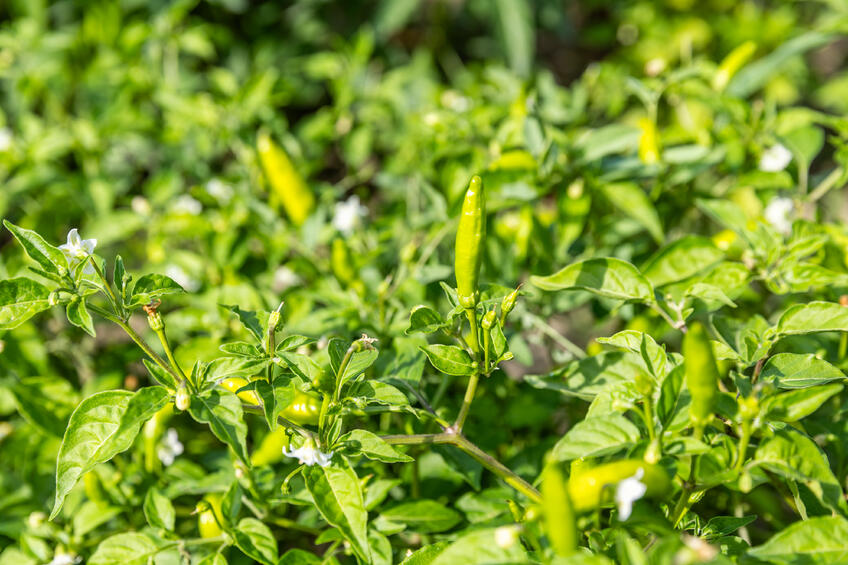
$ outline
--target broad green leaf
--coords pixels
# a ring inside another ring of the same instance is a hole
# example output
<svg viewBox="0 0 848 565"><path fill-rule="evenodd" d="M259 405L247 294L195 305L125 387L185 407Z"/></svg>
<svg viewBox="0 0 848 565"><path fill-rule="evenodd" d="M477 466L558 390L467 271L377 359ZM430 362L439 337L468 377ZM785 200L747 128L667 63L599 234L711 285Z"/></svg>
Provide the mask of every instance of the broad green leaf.
<svg viewBox="0 0 848 565"><path fill-rule="evenodd" d="M441 541L430 545L425 546L411 554L402 561L400 565L429 565L448 547L450 542L445 541Z"/></svg>
<svg viewBox="0 0 848 565"><path fill-rule="evenodd" d="M104 461L129 448L139 431L141 425L152 417L170 401L170 395L165 387L157 386L142 388L133 393L119 421L118 426L110 437L99 450L98 454L101 458L110 455Z"/></svg>
<svg viewBox="0 0 848 565"><path fill-rule="evenodd" d="M842 391L843 387L841 384L826 385L794 390L768 397L763 403L768 419L789 422L795 422L813 413L828 399Z"/></svg>
<svg viewBox="0 0 848 565"><path fill-rule="evenodd" d="M0 330L7 330L14 329L34 315L50 307L49 300L50 290L36 281L22 277L0 281Z"/></svg>
<svg viewBox="0 0 848 565"><path fill-rule="evenodd" d="M231 446L239 458L244 462L248 461L246 446L247 425L244 421L241 402L236 395L227 391L214 389L192 396L189 412L196 421L203 423L208 423L212 431L217 438Z"/></svg>
<svg viewBox="0 0 848 565"><path fill-rule="evenodd" d="M323 561L321 557L302 549L289 549L280 559L277 565L322 565Z"/></svg>
<svg viewBox="0 0 848 565"><path fill-rule="evenodd" d="M160 551L161 547L150 537L144 534L132 532L113 535L101 542L97 549L88 561L88 565L146 565L153 556Z"/></svg>
<svg viewBox="0 0 848 565"><path fill-rule="evenodd" d="M420 348L426 355L432 365L438 370L448 375L463 376L471 375L475 372L476 368L470 355L464 350L456 346L435 344L431 345L421 346Z"/></svg>
<svg viewBox="0 0 848 565"><path fill-rule="evenodd" d="M363 429L356 429L346 434L339 439L339 443L344 446L355 454L360 454L370 459L387 463L402 462L410 462L414 460L398 450L373 433Z"/></svg>
<svg viewBox="0 0 848 565"><path fill-rule="evenodd" d="M644 342L647 355L647 359L644 359L646 366L650 373L660 378L665 377L668 358L664 349L650 336L642 332L634 330L624 330L606 338L597 338L598 342L620 348L631 352L641 357L642 353L642 346Z"/></svg>
<svg viewBox="0 0 848 565"><path fill-rule="evenodd" d="M139 278L133 287L130 306L142 305L150 302L154 299L164 295L181 293L185 292L183 288L173 280L165 275L151 274L146 274Z"/></svg>
<svg viewBox="0 0 848 565"><path fill-rule="evenodd" d="M314 500L317 509L328 523L338 529L359 557L368 564L372 561L367 532L367 512L364 506L361 483L345 458L337 455L330 466L322 467L316 465L304 468L303 474L306 485Z"/></svg>
<svg viewBox="0 0 848 565"><path fill-rule="evenodd" d="M461 536L441 552L431 561L431 565L483 565L525 563L529 561L518 538L519 534L517 525L509 525L500 527L472 531ZM505 538L509 539L514 534L514 543L506 543Z"/></svg>
<svg viewBox="0 0 848 565"><path fill-rule="evenodd" d="M638 373L644 371L644 364L640 356L632 353L612 351L603 353L572 362L564 367L546 375L525 375L525 382L536 388L548 390L555 390L563 394L580 398L590 400L608 388L622 382L633 381Z"/></svg>
<svg viewBox="0 0 848 565"><path fill-rule="evenodd" d="M244 342L223 343L219 348L222 352L235 356L254 358L260 358L265 356L264 352L260 350L258 346Z"/></svg>
<svg viewBox="0 0 848 565"><path fill-rule="evenodd" d="M683 385L685 373L684 365L682 363L671 370L662 382L659 399L656 406L657 416L663 428L667 428L674 420L676 415L683 411L688 402L688 391L683 390Z"/></svg>
<svg viewBox="0 0 848 565"><path fill-rule="evenodd" d="M848 559L848 521L841 515L831 517L818 517L796 522L778 533L764 543L749 550L746 554L762 561L779 565L808 565L845 563Z"/></svg>
<svg viewBox="0 0 848 565"><path fill-rule="evenodd" d="M496 0L493 4L497 17L498 29L498 38L503 46L510 69L520 77L527 78L531 72L534 59L535 43L535 28L532 8L529 0Z"/></svg>
<svg viewBox="0 0 848 565"><path fill-rule="evenodd" d="M73 529L74 535L83 536L99 527L101 525L121 514L124 510L120 507L110 506L102 502L86 501L78 508L73 513Z"/></svg>
<svg viewBox="0 0 848 565"><path fill-rule="evenodd" d="M800 432L788 428L776 432L757 447L752 465L761 466L788 479L803 483L828 507L837 511L844 511L845 507L841 485L831 470L826 456L812 440Z"/></svg>
<svg viewBox="0 0 848 565"><path fill-rule="evenodd" d="M170 531L174 530L175 515L175 511L170 499L165 496L155 487L151 487L146 494L143 505L143 510L148 523L155 528L161 528Z"/></svg>
<svg viewBox="0 0 848 565"><path fill-rule="evenodd" d="M374 403L386 405L404 406L409 404L409 400L403 392L394 386L378 381L371 380L357 383L347 392L348 396L354 398L358 397L363 398L369 403Z"/></svg>
<svg viewBox="0 0 848 565"><path fill-rule="evenodd" d="M683 280L706 270L724 258L724 253L715 246L711 240L699 236L689 235L677 240L663 248L653 255L641 269L645 277L656 287Z"/></svg>
<svg viewBox="0 0 848 565"><path fill-rule="evenodd" d="M295 350L303 346L315 341L311 338L300 335L290 335L282 339L275 348L276 352L285 352Z"/></svg>
<svg viewBox="0 0 848 565"><path fill-rule="evenodd" d="M737 203L724 199L698 199L696 203L699 209L719 223L723 226L736 232L741 235L747 231L747 218L744 211Z"/></svg>
<svg viewBox="0 0 848 565"><path fill-rule="evenodd" d="M422 533L434 533L449 530L458 524L463 519L460 513L433 500L418 500L400 504L381 512L381 518L390 522L403 524L414 531Z"/></svg>
<svg viewBox="0 0 848 565"><path fill-rule="evenodd" d="M631 300L643 302L651 302L655 299L653 289L650 283L632 264L617 258L595 258L575 263L566 267L554 274L544 277L534 276L530 278L531 283L543 290L553 291L575 289L583 289L605 297L623 300Z"/></svg>
<svg viewBox="0 0 848 565"><path fill-rule="evenodd" d="M78 394L68 381L51 377L28 377L16 382L10 387L18 412L31 424L46 433L58 437L63 437L69 418L79 401Z"/></svg>
<svg viewBox="0 0 848 565"><path fill-rule="evenodd" d="M258 342L262 343L265 337L265 327L267 323L267 313L259 313L252 311L242 310L238 305L228 305L220 304L225 308L231 311L239 320L246 329L256 338ZM261 321L259 315L261 314L265 315L264 321Z"/></svg>
<svg viewBox="0 0 848 565"><path fill-rule="evenodd" d="M771 381L776 387L784 389L797 389L815 386L846 379L844 373L836 367L812 354L780 353L768 358L763 366L760 378L764 381Z"/></svg>
<svg viewBox="0 0 848 565"><path fill-rule="evenodd" d="M796 335L828 331L848 331L848 307L844 307L837 303L815 301L804 304L797 304L787 309L781 316L776 327L776 333L780 336Z"/></svg>
<svg viewBox="0 0 848 565"><path fill-rule="evenodd" d="M330 340L328 347L328 351L332 368L339 378L342 385L363 372L375 362L378 356L378 351L375 349L366 349L362 351L352 352L348 363L344 370L344 374L339 374L343 362L349 350L354 345L347 345L345 341L337 338Z"/></svg>
<svg viewBox="0 0 848 565"><path fill-rule="evenodd" d="M589 417L577 423L558 441L553 450L553 455L557 460L564 461L587 457L598 457L614 453L631 446L639 439L640 435L638 428L624 416L618 413L613 413L600 417Z"/></svg>
<svg viewBox="0 0 848 565"><path fill-rule="evenodd" d="M278 556L277 542L269 528L262 522L254 518L248 517L241 519L232 532L233 538L236 545L243 553L252 559L264 565L276 565Z"/></svg>
<svg viewBox="0 0 848 565"><path fill-rule="evenodd" d="M659 216L653 204L643 189L637 184L630 182L619 182L600 185L601 190L610 202L624 213L632 218L646 229L656 242L662 244L665 237Z"/></svg>
<svg viewBox="0 0 848 565"><path fill-rule="evenodd" d="M86 307L86 303L84 298L80 298L68 303L66 309L67 318L70 323L82 329L95 338L96 334L91 316Z"/></svg>
<svg viewBox="0 0 848 565"><path fill-rule="evenodd" d="M294 352L278 352L277 355L285 367L307 382L314 382L320 379L324 372L323 368L309 356Z"/></svg>
<svg viewBox="0 0 848 565"><path fill-rule="evenodd" d="M731 516L717 516L710 518L706 525L702 529L700 534L707 539L714 539L734 533L739 529L750 524L756 520L758 516L752 515L739 517Z"/></svg>
<svg viewBox="0 0 848 565"><path fill-rule="evenodd" d="M170 390L175 391L178 387L176 380L171 374L158 365L147 359L143 359L142 361L145 367L156 382L161 385L169 388Z"/></svg>
<svg viewBox="0 0 848 565"><path fill-rule="evenodd" d="M419 333L430 334L446 326L446 322L436 310L424 305L419 305L412 309L410 315L409 326L404 333L408 334Z"/></svg>
<svg viewBox="0 0 848 565"><path fill-rule="evenodd" d="M22 246L27 255L41 266L46 272L56 274L67 272L68 267L68 263L63 253L58 248L47 243L39 234L34 231L22 228L4 220L4 225L15 237Z"/></svg>
<svg viewBox="0 0 848 565"><path fill-rule="evenodd" d="M101 448L108 443L119 426L123 415L132 396L132 392L115 390L97 393L83 400L71 416L60 447L57 461L55 501L50 518L55 518L62 506L65 498L83 474L89 471L97 464L111 458L116 453L100 452Z"/></svg>

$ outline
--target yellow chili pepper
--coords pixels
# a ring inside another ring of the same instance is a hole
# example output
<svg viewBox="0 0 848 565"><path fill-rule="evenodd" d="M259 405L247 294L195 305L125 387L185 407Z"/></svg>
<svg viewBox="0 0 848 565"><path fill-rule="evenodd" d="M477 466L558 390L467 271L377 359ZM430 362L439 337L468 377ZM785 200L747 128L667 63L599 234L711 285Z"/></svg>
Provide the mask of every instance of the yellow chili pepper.
<svg viewBox="0 0 848 565"><path fill-rule="evenodd" d="M732 50L721 62L713 78L712 84L714 89L721 92L727 85L733 77L747 62L753 55L756 51L757 47L756 43L752 41L746 41Z"/></svg>
<svg viewBox="0 0 848 565"><path fill-rule="evenodd" d="M274 201L281 204L290 220L297 226L301 226L315 208L315 199L310 189L295 168L285 151L274 143L270 136L265 132L260 132L257 139L257 149L260 161L271 189Z"/></svg>

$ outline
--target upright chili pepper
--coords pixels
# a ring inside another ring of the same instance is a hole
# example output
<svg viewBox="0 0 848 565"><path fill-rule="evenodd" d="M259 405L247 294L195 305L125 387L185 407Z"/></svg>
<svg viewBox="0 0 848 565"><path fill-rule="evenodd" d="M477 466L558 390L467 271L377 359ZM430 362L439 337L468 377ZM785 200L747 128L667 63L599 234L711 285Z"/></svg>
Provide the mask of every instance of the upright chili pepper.
<svg viewBox="0 0 848 565"><path fill-rule="evenodd" d="M257 141L257 151L268 182L271 188L274 200L282 205L289 219L297 226L301 226L315 208L315 198L304 180L295 168L288 156L283 149L275 144L267 132L260 132Z"/></svg>
<svg viewBox="0 0 848 565"><path fill-rule="evenodd" d="M756 52L757 46L755 42L751 41L746 41L732 50L721 62L713 78L712 84L715 90L722 91L738 71L751 57Z"/></svg>
<svg viewBox="0 0 848 565"><path fill-rule="evenodd" d="M481 178L475 175L470 182L463 202L455 246L455 273L460 304L466 308L472 308L477 304L478 296L478 280L482 259L486 225L484 189Z"/></svg>
<svg viewBox="0 0 848 565"><path fill-rule="evenodd" d="M578 546L578 536L574 511L568 489L568 484L558 463L551 463L546 467L543 475L541 488L543 513L546 533L551 546L557 555L563 557L573 554Z"/></svg>
<svg viewBox="0 0 848 565"><path fill-rule="evenodd" d="M653 120L646 118L642 118L639 122L639 127L641 131L639 142L639 157L642 162L648 165L656 164L660 158L659 145L656 125Z"/></svg>
<svg viewBox="0 0 848 565"><path fill-rule="evenodd" d="M696 436L700 436L714 413L718 395L719 372L708 336L702 324L696 322L691 325L684 338L682 350L685 366L685 380L691 396L690 411L690 418L695 428Z"/></svg>

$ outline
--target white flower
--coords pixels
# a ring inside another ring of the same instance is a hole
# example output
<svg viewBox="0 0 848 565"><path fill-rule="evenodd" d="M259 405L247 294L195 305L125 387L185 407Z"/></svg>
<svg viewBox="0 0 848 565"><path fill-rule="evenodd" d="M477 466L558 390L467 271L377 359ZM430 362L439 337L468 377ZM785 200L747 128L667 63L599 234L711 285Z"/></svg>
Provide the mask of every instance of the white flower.
<svg viewBox="0 0 848 565"><path fill-rule="evenodd" d="M149 202L145 197L141 196L134 196L131 201L131 209L137 214L144 216L150 215L152 208Z"/></svg>
<svg viewBox="0 0 848 565"><path fill-rule="evenodd" d="M10 129L3 127L5 128L0 128L0 152L4 152L8 150L11 146L12 142L12 134Z"/></svg>
<svg viewBox="0 0 848 565"><path fill-rule="evenodd" d="M195 292L200 288L201 284L199 281L193 278L181 267L175 264L168 264L164 270L164 274L176 282L188 292Z"/></svg>
<svg viewBox="0 0 848 565"><path fill-rule="evenodd" d="M59 246L59 250L63 253L68 263L69 269L72 271L89 257L93 252L97 243L97 239L90 239L82 240L76 228L70 230L67 236L67 243ZM91 274L95 272L92 266L89 262L84 269L84 274Z"/></svg>
<svg viewBox="0 0 848 565"><path fill-rule="evenodd" d="M172 465L177 456L181 455L184 451L184 446L179 440L177 431L173 428L169 428L163 438L157 454L161 462L166 466Z"/></svg>
<svg viewBox="0 0 848 565"><path fill-rule="evenodd" d="M361 205L359 197L353 194L347 201L337 203L335 206L334 215L332 222L333 226L339 231L346 235L350 235L355 228L360 224L361 218L367 214L367 208Z"/></svg>
<svg viewBox="0 0 848 565"><path fill-rule="evenodd" d="M206 183L205 188L208 194L223 203L229 202L233 194L233 190L229 185L216 178L214 178Z"/></svg>
<svg viewBox="0 0 848 565"><path fill-rule="evenodd" d="M615 501L618 506L619 517L622 521L626 521L632 513L633 503L642 498L647 490L647 486L639 480L644 476L644 470L640 467L634 476L625 479L619 482L616 487L615 497Z"/></svg>
<svg viewBox="0 0 848 565"><path fill-rule="evenodd" d="M199 215L202 211L202 205L200 202L189 195L182 195L174 201L172 211L176 213L180 213L192 215Z"/></svg>
<svg viewBox="0 0 848 565"><path fill-rule="evenodd" d="M332 462L333 452L325 453L316 448L312 442L308 440L302 447L288 450L284 447L282 450L283 455L292 458L297 458L300 464L311 466L317 464L322 467L327 467Z"/></svg>
<svg viewBox="0 0 848 565"><path fill-rule="evenodd" d="M72 565L79 562L79 558L77 555L76 557L70 554L64 553L54 554L53 559L46 565Z"/></svg>
<svg viewBox="0 0 848 565"><path fill-rule="evenodd" d="M792 222L790 216L794 208L794 204L791 198L778 196L771 199L764 212L764 216L767 222L773 226L776 230L782 234L787 235L791 232Z"/></svg>
<svg viewBox="0 0 848 565"><path fill-rule="evenodd" d="M766 172L776 172L784 170L792 160L792 153L786 147L781 144L776 144L762 153L759 164L759 169Z"/></svg>
<svg viewBox="0 0 848 565"><path fill-rule="evenodd" d="M281 266L275 270L273 275L272 288L274 291L278 293L296 285L300 282L299 276L291 269L285 266Z"/></svg>
<svg viewBox="0 0 848 565"><path fill-rule="evenodd" d="M503 549L507 549L514 546L518 542L519 536L519 527L512 525L497 527L494 533L495 542L497 546Z"/></svg>

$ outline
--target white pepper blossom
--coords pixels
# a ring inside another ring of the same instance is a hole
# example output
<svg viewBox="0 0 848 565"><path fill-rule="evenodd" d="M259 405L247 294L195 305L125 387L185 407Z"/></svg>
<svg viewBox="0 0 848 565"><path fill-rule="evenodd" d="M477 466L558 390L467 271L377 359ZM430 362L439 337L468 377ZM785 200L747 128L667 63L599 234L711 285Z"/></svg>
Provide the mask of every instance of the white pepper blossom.
<svg viewBox="0 0 848 565"><path fill-rule="evenodd" d="M618 507L619 516L622 521L628 520L632 512L633 503L642 498L647 490L647 486L640 481L644 474L644 470L640 467L633 476L622 480L616 485L615 500Z"/></svg>
<svg viewBox="0 0 848 565"><path fill-rule="evenodd" d="M340 232L346 235L350 235L356 227L360 225L362 219L367 213L367 209L362 205L358 196L354 195L343 202L340 202L335 205L334 214L332 222L333 226Z"/></svg>
<svg viewBox="0 0 848 565"><path fill-rule="evenodd" d="M169 428L163 438L160 446L157 452L158 457L164 466L169 466L174 463L175 459L184 452L184 446L179 440L177 431L173 428Z"/></svg>
<svg viewBox="0 0 848 565"><path fill-rule="evenodd" d="M764 212L764 216L767 222L773 226L777 231L784 235L791 233L792 225L791 215L794 208L794 204L791 198L783 196L778 196L771 199Z"/></svg>
<svg viewBox="0 0 848 565"><path fill-rule="evenodd" d="M760 159L759 165L759 169L766 172L776 172L784 170L792 160L792 153L783 145L778 143L763 152Z"/></svg>
<svg viewBox="0 0 848 565"><path fill-rule="evenodd" d="M12 133L10 129L4 127L0 129L0 152L4 152L11 148L12 142Z"/></svg>
<svg viewBox="0 0 848 565"><path fill-rule="evenodd" d="M311 466L317 464L322 467L327 467L332 462L333 452L325 453L318 449L311 440L307 440L307 442L301 447L289 450L284 447L282 450L283 455L292 458L297 458L300 464Z"/></svg>
<svg viewBox="0 0 848 565"><path fill-rule="evenodd" d="M47 565L73 565L80 562L82 558L66 553L56 553L53 558Z"/></svg>
<svg viewBox="0 0 848 565"><path fill-rule="evenodd" d="M206 183L205 188L208 194L220 202L225 203L229 202L233 194L233 189L228 185L219 179L217 178L213 178Z"/></svg>
<svg viewBox="0 0 848 565"><path fill-rule="evenodd" d="M189 195L185 194L175 200L172 207L172 211L175 213L179 213L193 215L199 215L203 209L202 204L197 200Z"/></svg>
<svg viewBox="0 0 848 565"><path fill-rule="evenodd" d="M65 257L68 263L69 269L72 271L83 262L87 262L88 257L91 256L97 244L97 239L82 239L79 234L77 228L72 228L67 235L67 242L58 247ZM91 264L87 263L84 269L84 274L93 274L94 270Z"/></svg>
<svg viewBox="0 0 848 565"><path fill-rule="evenodd" d="M503 549L507 549L516 545L519 540L519 528L514 525L507 525L496 528L494 534L495 542L497 546Z"/></svg>

